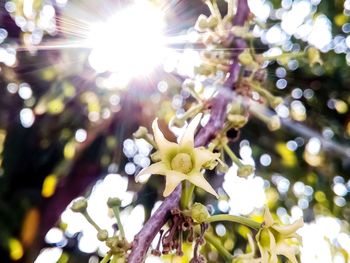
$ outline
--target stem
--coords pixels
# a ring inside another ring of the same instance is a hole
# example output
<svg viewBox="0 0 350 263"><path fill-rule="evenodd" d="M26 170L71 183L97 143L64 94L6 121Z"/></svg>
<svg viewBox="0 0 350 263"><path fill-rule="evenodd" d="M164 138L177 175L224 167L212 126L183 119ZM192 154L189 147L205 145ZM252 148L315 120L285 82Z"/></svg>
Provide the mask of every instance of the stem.
<svg viewBox="0 0 350 263"><path fill-rule="evenodd" d="M221 16L220 11L219 11L215 0L213 3L209 0L206 0L205 2L207 5L212 15L217 17L220 21L221 20Z"/></svg>
<svg viewBox="0 0 350 263"><path fill-rule="evenodd" d="M275 114L274 111L272 116L272 114L269 116L264 114L262 111L258 110L257 109L252 107L251 109L250 107L250 112L257 118L267 124L268 124L272 117L276 115Z"/></svg>
<svg viewBox="0 0 350 263"><path fill-rule="evenodd" d="M189 109L185 113L182 117L181 119L186 119L190 117L195 115L203 109L203 103L202 102L198 103L199 104L193 106Z"/></svg>
<svg viewBox="0 0 350 263"><path fill-rule="evenodd" d="M224 33L225 32L225 28L224 28L221 14L217 4L217 1L215 0L212 2L213 10L215 14L218 18L218 29L222 32Z"/></svg>
<svg viewBox="0 0 350 263"><path fill-rule="evenodd" d="M188 203L187 201L188 206L189 208L192 202L192 197L195 187L195 185L191 183L189 188L188 195Z"/></svg>
<svg viewBox="0 0 350 263"><path fill-rule="evenodd" d="M250 50L253 57L256 55L254 47L253 43L254 45L254 38L250 38L249 41Z"/></svg>
<svg viewBox="0 0 350 263"><path fill-rule="evenodd" d="M197 93L194 88L188 88L188 90L192 96L192 97L196 99L196 100L199 104L199 105L203 103L203 101Z"/></svg>
<svg viewBox="0 0 350 263"><path fill-rule="evenodd" d="M262 88L261 86L251 83L251 86L253 90L254 90L266 98L267 100L271 101L275 98L274 97L268 90Z"/></svg>
<svg viewBox="0 0 350 263"><path fill-rule="evenodd" d="M180 203L180 207L183 209L186 209L187 204L186 199L187 201L188 185L187 181L183 181L182 184L182 189L183 189L182 191Z"/></svg>
<svg viewBox="0 0 350 263"><path fill-rule="evenodd" d="M192 200L192 196L195 186L194 184L185 181L184 180L182 184L183 190L180 203L181 203L181 208L184 209L188 209L191 205Z"/></svg>
<svg viewBox="0 0 350 263"><path fill-rule="evenodd" d="M118 227L118 228L123 239L125 239L125 234L122 223L120 217L120 211L118 206L114 206L112 209L117 221Z"/></svg>
<svg viewBox="0 0 350 263"><path fill-rule="evenodd" d="M82 214L86 219L98 232L102 230L101 229L94 221L87 212L88 211L83 212Z"/></svg>
<svg viewBox="0 0 350 263"><path fill-rule="evenodd" d="M187 188L187 193L185 197L184 204L185 204L185 208L189 208L191 205L192 201L192 197L195 186L194 184L190 183L190 184Z"/></svg>
<svg viewBox="0 0 350 263"><path fill-rule="evenodd" d="M219 253L225 260L225 262L231 262L233 258L233 257L225 248L218 239L213 234L209 233L205 233L204 236L205 240L216 248Z"/></svg>
<svg viewBox="0 0 350 263"><path fill-rule="evenodd" d="M112 255L112 254L111 250L110 252L108 252L105 256L100 262L101 263L107 263L110 259Z"/></svg>
<svg viewBox="0 0 350 263"><path fill-rule="evenodd" d="M206 222L211 223L211 222L224 221L228 221L241 224L249 227L253 229L257 230L260 228L261 224L248 218L243 217L239 216L230 215L226 214L221 214L219 215L214 215L207 219Z"/></svg>
<svg viewBox="0 0 350 263"><path fill-rule="evenodd" d="M234 163L239 167L242 167L243 165L239 159L228 146L226 142L225 144L224 142L223 147L225 151L229 156Z"/></svg>
<svg viewBox="0 0 350 263"><path fill-rule="evenodd" d="M272 56L267 56L263 58L266 60L275 60L287 57L290 58L295 58L302 57L306 54L303 52L296 52L292 53L284 53L280 55Z"/></svg>
<svg viewBox="0 0 350 263"><path fill-rule="evenodd" d="M215 12L215 14L218 18L221 23L222 21L222 17L220 11L218 7L217 2L218 1L214 0L212 3L214 12Z"/></svg>
<svg viewBox="0 0 350 263"><path fill-rule="evenodd" d="M234 0L229 0L227 1L227 5L228 11L227 9L227 14L229 17L233 17L234 13Z"/></svg>

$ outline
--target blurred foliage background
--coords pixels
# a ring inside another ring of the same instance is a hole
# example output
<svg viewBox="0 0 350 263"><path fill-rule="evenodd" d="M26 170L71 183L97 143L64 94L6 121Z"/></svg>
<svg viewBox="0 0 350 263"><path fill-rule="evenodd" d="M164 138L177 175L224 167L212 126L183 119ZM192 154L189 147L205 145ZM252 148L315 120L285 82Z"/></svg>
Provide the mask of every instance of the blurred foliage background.
<svg viewBox="0 0 350 263"><path fill-rule="evenodd" d="M133 178L135 173L150 163L150 146L144 142L129 139L139 125L149 126L156 115L167 121L175 114L186 109L191 101L181 87L182 80L194 73L187 70L195 51L191 43L179 43L170 59L146 76L127 79L110 72L97 72L89 60L90 48L76 44L85 39L88 22L100 20L129 1L10 0L0 2L0 242L1 262L98 262L98 257L107 251L98 242L92 229L83 220L65 209L73 199L82 195L90 196L91 212L98 222L112 229L113 219L104 204L109 194L123 199L123 214L129 238L132 239L161 198L162 178L152 177L147 184L136 185ZM257 112L251 112L249 123L240 132L232 147L242 160L256 165L255 177L244 179L236 177L234 167L225 175L212 177L212 184L219 188L221 199L216 201L198 191L198 198L212 205L212 210L261 218L261 209L265 200L281 221L286 223L302 215L307 223L301 233L304 243L301 255L301 262L349 262L350 244L349 226L350 214L349 192L350 188L350 70L350 1L338 0L250 0L250 7L257 23L251 27L256 37L253 42L256 53L277 54L303 51L310 44L321 50L322 65L311 65L306 57L289 58L268 64L267 89L282 97L286 100L275 109L282 125L272 130L266 124L274 112L264 106ZM208 12L204 4L199 1L155 1L166 10L166 34L171 35L190 34L199 14ZM247 228L218 223L214 230L227 249L236 253L245 249ZM208 261L217 262L218 254L208 250ZM220 7L225 12L225 1L219 1ZM130 59L137 63L137 57L130 53ZM203 89L211 89L209 83ZM142 49L142 38L138 46Z"/></svg>

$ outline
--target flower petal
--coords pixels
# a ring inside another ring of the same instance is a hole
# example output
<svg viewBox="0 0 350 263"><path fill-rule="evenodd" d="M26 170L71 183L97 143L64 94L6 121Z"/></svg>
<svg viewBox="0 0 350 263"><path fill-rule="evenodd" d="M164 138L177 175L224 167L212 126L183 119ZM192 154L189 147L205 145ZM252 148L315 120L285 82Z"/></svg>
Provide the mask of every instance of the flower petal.
<svg viewBox="0 0 350 263"><path fill-rule="evenodd" d="M267 205L265 205L264 216L264 221L265 227L271 227L274 223L273 217L272 216Z"/></svg>
<svg viewBox="0 0 350 263"><path fill-rule="evenodd" d="M135 180L136 182L140 182L139 181L140 176L147 174L151 174L166 175L166 173L168 170L166 166L163 162L157 162L143 169L136 175Z"/></svg>
<svg viewBox="0 0 350 263"><path fill-rule="evenodd" d="M255 243L251 234L249 232L247 235L248 240L248 244L249 244L251 250L249 254L251 254L253 256L255 255L256 251Z"/></svg>
<svg viewBox="0 0 350 263"><path fill-rule="evenodd" d="M180 146L183 147L194 148L194 136L196 129L199 124L202 117L202 114L200 113L196 115L189 124L180 140Z"/></svg>
<svg viewBox="0 0 350 263"><path fill-rule="evenodd" d="M215 196L217 198L219 198L217 193L216 192L204 177L203 174L199 173L195 173L188 176L187 179L188 180L193 184L199 187Z"/></svg>
<svg viewBox="0 0 350 263"><path fill-rule="evenodd" d="M300 234L294 233L293 234L288 236L288 238L295 238L299 244L302 244L302 236L298 235Z"/></svg>
<svg viewBox="0 0 350 263"><path fill-rule="evenodd" d="M278 259L277 254L272 254L271 252L270 256L269 263L278 263Z"/></svg>
<svg viewBox="0 0 350 263"><path fill-rule="evenodd" d="M194 152L195 166L195 168L193 169L195 172L199 172L204 164L208 162L213 161L219 158L220 157L220 153L214 153L208 150L203 147L197 147L199 148L195 148L193 152Z"/></svg>
<svg viewBox="0 0 350 263"><path fill-rule="evenodd" d="M293 234L300 228L304 225L303 219L301 218L290 225L278 225L276 224L271 227L281 234L287 236L289 236Z"/></svg>
<svg viewBox="0 0 350 263"><path fill-rule="evenodd" d="M179 145L173 142L168 141L164 136L162 132L159 128L158 123L158 118L157 118L153 121L152 126L153 132L155 141L157 145L162 161L169 162L171 161L166 157L169 157L169 152L171 155L171 152L177 152L179 148Z"/></svg>
<svg viewBox="0 0 350 263"><path fill-rule="evenodd" d="M166 179L165 188L163 194L164 197L166 197L171 194L174 190L183 180L187 179L187 176L184 174L176 171L170 170L166 172Z"/></svg>
<svg viewBox="0 0 350 263"><path fill-rule="evenodd" d="M282 244L278 246L277 251L276 251L278 255L282 255L288 258L288 260L292 263L298 263L297 259L295 255L297 251L296 250L295 248L285 244Z"/></svg>
<svg viewBox="0 0 350 263"><path fill-rule="evenodd" d="M258 241L258 245L261 256L261 262L264 263L270 263L269 260L269 255L268 250L262 247Z"/></svg>
<svg viewBox="0 0 350 263"><path fill-rule="evenodd" d="M275 262L277 263L278 259L277 261L277 249L276 240L272 232L270 231L269 230L270 244L269 251L270 249L271 262Z"/></svg>

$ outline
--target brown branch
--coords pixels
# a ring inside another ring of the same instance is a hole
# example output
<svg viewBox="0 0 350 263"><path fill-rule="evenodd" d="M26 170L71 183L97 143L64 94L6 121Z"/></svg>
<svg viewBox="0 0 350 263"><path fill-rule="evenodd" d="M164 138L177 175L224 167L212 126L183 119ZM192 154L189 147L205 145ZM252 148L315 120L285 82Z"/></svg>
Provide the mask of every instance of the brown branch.
<svg viewBox="0 0 350 263"><path fill-rule="evenodd" d="M166 198L162 204L145 224L139 233L135 236L131 252L128 258L128 263L141 263L145 260L146 254L155 236L166 222L169 217L171 210L178 207L179 202L181 195L181 184L176 189L170 196ZM222 129L226 116L226 109L232 95L231 91L234 87L237 81L239 73L239 65L237 60L238 52L232 58L233 62L230 71L230 75L224 86L211 101L211 115L209 121L206 126L201 129L196 136L195 141L195 146L201 146L206 145L215 137L216 133ZM237 26L243 26L249 15L249 8L246 0L239 0L237 9L237 13L234 19L233 24ZM247 47L244 40L237 38L233 38L232 42L232 46L239 49L240 51Z"/></svg>

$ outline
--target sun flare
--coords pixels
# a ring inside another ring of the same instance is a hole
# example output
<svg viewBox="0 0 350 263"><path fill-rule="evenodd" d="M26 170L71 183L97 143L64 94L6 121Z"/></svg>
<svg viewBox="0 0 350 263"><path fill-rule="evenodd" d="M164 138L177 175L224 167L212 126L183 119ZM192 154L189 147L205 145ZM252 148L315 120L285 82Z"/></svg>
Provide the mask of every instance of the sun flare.
<svg viewBox="0 0 350 263"><path fill-rule="evenodd" d="M165 48L163 31L165 24L161 10L153 6L146 2L137 2L119 11L113 16L106 20L106 22L95 24L91 27L90 33L88 39L88 45L92 48L89 58L89 62L92 68L100 73L108 71L121 73L129 76L142 75L149 73L155 66L161 62Z"/></svg>

